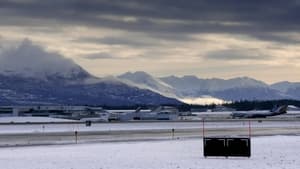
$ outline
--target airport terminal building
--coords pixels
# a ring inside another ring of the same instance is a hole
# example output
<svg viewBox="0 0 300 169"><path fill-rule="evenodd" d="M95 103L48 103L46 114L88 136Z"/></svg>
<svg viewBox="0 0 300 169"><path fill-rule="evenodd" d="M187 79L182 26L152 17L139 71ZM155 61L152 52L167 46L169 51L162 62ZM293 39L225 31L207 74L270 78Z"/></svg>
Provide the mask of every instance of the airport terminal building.
<svg viewBox="0 0 300 169"><path fill-rule="evenodd" d="M106 110L101 107L81 106L49 106L0 106L0 117L19 116L28 116L49 117L78 120L83 121L121 121L144 120L177 120L180 113L176 107L166 106L160 106L154 109L141 110L139 107L137 110Z"/></svg>
<svg viewBox="0 0 300 169"><path fill-rule="evenodd" d="M1 106L0 109L0 117L3 116L7 117L8 116L31 116L48 117L52 117L70 119L79 120L83 118L90 118L95 117L108 116L108 112L103 109L101 107L79 106Z"/></svg>

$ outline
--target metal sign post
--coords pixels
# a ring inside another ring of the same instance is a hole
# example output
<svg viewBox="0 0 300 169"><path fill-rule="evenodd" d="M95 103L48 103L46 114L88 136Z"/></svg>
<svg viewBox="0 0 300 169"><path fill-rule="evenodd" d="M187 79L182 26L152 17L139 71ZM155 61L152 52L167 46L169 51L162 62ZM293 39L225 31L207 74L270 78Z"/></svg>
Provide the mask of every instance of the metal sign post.
<svg viewBox="0 0 300 169"><path fill-rule="evenodd" d="M249 140L251 137L251 121L249 119Z"/></svg>
<svg viewBox="0 0 300 169"><path fill-rule="evenodd" d="M78 141L78 133L79 132L75 131L75 141L76 145Z"/></svg>
<svg viewBox="0 0 300 169"><path fill-rule="evenodd" d="M203 125L202 126L202 138L206 137L205 136L205 119L203 117L202 122Z"/></svg>

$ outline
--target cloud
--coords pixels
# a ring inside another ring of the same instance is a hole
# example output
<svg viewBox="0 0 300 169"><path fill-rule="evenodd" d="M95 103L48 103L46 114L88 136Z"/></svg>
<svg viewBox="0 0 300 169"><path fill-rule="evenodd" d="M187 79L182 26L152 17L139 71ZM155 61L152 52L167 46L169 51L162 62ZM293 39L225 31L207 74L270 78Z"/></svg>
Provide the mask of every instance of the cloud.
<svg viewBox="0 0 300 169"><path fill-rule="evenodd" d="M259 40L273 42L280 43L284 45L285 44L294 44L296 45L300 43L300 38L299 34L296 34L296 36L292 36L288 34L286 34L283 32L282 34L262 33L256 33L255 38L257 38ZM293 32L292 34L294 34Z"/></svg>
<svg viewBox="0 0 300 169"><path fill-rule="evenodd" d="M129 36L125 37L119 36L121 37L112 37L108 36L108 37L99 38L91 37L86 37L75 40L77 42L83 42L99 44L114 45L122 45L136 47L154 46L160 45L159 44L158 42L154 43L152 38L150 41L149 37L147 40L141 38L139 39Z"/></svg>
<svg viewBox="0 0 300 169"><path fill-rule="evenodd" d="M56 0L0 0L0 30L4 47L9 43L24 38L29 38L37 44L43 44L47 49L42 48L44 52L57 51L56 55L63 55L73 59L81 65L98 75L118 74L130 70L144 70L158 75L187 73L210 77L214 76L229 77L235 76L239 72L246 76L261 76L257 71L259 65L263 65L263 70L267 69L271 70L268 76L262 76L267 79L273 74L273 79L287 77L287 75L277 76L278 72L273 71L272 66L281 65L289 65L279 70L288 73L290 79L299 79L298 72L299 62L292 62L300 51L299 43L300 39L300 4L298 0L292 0L288 1L276 0L263 1L259 0L228 0L224 1L216 0L131 0L70 0L66 1ZM242 69L247 64L247 70ZM223 66L225 61L227 67Z"/></svg>
<svg viewBox="0 0 300 169"><path fill-rule="evenodd" d="M119 57L116 57L108 53L102 52L99 53L96 53L88 54L83 57L86 59L94 60L101 59L115 59Z"/></svg>
<svg viewBox="0 0 300 169"><path fill-rule="evenodd" d="M49 24L78 25L97 27L102 27L153 34L186 34L187 36L194 33L218 33L241 34L246 34L253 37L264 38L261 33L270 34L268 33L289 32L298 31L300 27L299 17L300 3L295 0L286 1L276 0L263 1L259 0L244 1L236 0L230 0L225 3L221 3L217 0L180 1L168 0L155 0L151 1L145 0L128 0L124 1L114 0L85 0L87 1L77 0L64 1L56 0L47 0L41 1L37 0L17 1L3 0L0 4L2 10L0 13L2 17L10 16L9 20L3 18L0 22L1 25L32 25ZM274 37L272 41L283 40Z"/></svg>
<svg viewBox="0 0 300 169"><path fill-rule="evenodd" d="M15 47L5 48L0 54L0 72L16 74L20 74L32 76L37 75L57 74L56 73L62 74L66 73L75 69L82 69L70 59L68 59L59 54L54 52L50 52L46 51L43 47L33 44L30 40L26 39L19 44Z"/></svg>
<svg viewBox="0 0 300 169"><path fill-rule="evenodd" d="M268 60L273 58L272 56L264 54L259 51L259 49L227 49L225 50L219 50L210 52L205 56L207 59L226 60L264 60Z"/></svg>

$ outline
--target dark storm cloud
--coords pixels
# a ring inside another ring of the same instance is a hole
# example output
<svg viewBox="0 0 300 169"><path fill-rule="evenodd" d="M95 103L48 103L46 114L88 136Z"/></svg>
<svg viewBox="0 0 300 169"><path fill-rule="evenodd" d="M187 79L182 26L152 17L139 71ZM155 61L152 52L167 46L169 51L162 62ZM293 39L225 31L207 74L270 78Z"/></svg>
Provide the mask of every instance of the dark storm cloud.
<svg viewBox="0 0 300 169"><path fill-rule="evenodd" d="M274 58L272 56L260 53L257 49L243 49L245 50L237 49L228 49L226 50L221 50L210 52L204 57L206 57L210 59L223 60L266 60Z"/></svg>
<svg viewBox="0 0 300 169"><path fill-rule="evenodd" d="M141 32L151 34L176 35L180 34L189 35L196 33L223 33L244 34L252 36L263 40L294 43L288 39L279 38L269 33L295 32L299 32L300 26L300 4L299 0L289 0L285 1L281 0L225 0L150 0L70 0L66 1L56 0L2 0L0 3L0 10L1 18L0 25L16 25L20 26L25 25L54 24L84 25L98 27L102 27ZM135 17L135 20L128 20L123 17ZM269 34L268 36L262 36L262 34ZM165 36L167 38L173 36Z"/></svg>

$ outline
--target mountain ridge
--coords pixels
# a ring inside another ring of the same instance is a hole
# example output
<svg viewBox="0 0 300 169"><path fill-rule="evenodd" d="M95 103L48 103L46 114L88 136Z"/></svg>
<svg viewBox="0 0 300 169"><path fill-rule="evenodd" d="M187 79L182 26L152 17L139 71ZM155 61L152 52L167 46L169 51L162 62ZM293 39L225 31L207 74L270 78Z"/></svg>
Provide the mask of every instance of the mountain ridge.
<svg viewBox="0 0 300 169"><path fill-rule="evenodd" d="M220 102L243 100L300 99L300 83L296 83L283 81L269 85L267 83L248 77L239 77L228 79L215 78L207 79L203 79L193 75L187 75L179 77L173 75L164 77L155 77L143 71L131 72L127 72L118 76L103 77L103 78L94 76L70 59L68 59L58 53L47 51L43 47L33 44L30 40L24 39L17 47L0 51L0 104L86 104L109 105L123 105L152 104L156 105L163 104L182 104L182 101L193 100L205 101L205 99Z"/></svg>
<svg viewBox="0 0 300 169"><path fill-rule="evenodd" d="M291 92L284 92L275 88L274 88L272 84L270 85L262 81L256 80L256 79L244 76L245 77L238 77L225 80L225 79L216 78L206 79L202 79L196 76L192 75L187 75L180 77L173 75L169 76L157 78L162 81L169 86L171 86L174 91L174 95L179 99L185 100L186 98L190 99L205 98L209 96L213 99L221 99L225 101L251 100L293 99L300 99L300 94L295 95ZM140 71L139 75L143 74L146 75L142 78L146 79L151 77L151 79L156 78L149 74ZM140 78L142 77L132 77L127 79L127 80L136 79L132 82L139 81L135 78ZM300 84L299 87L294 89L298 91L293 93L297 93L300 88ZM131 76L135 76L135 73L131 73ZM151 89L151 86L148 86L148 89ZM165 94L162 91L161 94ZM297 83L294 85L298 85Z"/></svg>
<svg viewBox="0 0 300 169"><path fill-rule="evenodd" d="M184 104L173 98L166 97L147 89L143 89L124 83L116 78L99 78L92 75L70 59L66 59L61 55L57 53L47 51L40 46L33 44L30 40L25 40L16 47L7 49L0 54L0 105L8 105L48 104L86 105L84 104L95 105L122 106L143 105L178 104Z"/></svg>

